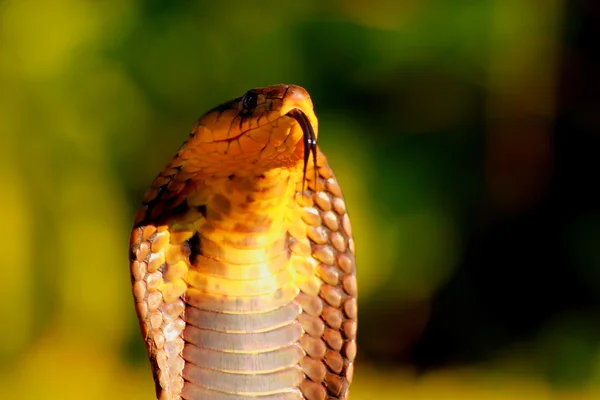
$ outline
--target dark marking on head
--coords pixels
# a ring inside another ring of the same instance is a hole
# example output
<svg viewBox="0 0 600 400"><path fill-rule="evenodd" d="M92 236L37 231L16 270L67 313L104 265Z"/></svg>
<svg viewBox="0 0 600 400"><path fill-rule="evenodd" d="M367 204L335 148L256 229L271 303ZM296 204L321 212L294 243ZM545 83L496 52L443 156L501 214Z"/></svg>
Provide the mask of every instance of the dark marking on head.
<svg viewBox="0 0 600 400"><path fill-rule="evenodd" d="M197 207L198 210L202 215L205 219L207 216L207 206L205 205L201 205Z"/></svg>

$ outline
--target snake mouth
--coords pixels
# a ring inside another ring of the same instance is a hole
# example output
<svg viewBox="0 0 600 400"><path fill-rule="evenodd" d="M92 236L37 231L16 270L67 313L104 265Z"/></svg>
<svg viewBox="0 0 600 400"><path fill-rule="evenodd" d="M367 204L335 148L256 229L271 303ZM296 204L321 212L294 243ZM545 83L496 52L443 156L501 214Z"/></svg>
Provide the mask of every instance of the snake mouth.
<svg viewBox="0 0 600 400"><path fill-rule="evenodd" d="M296 120L300 126L303 132L304 157L303 174L303 183L306 182L306 172L311 152L312 153L314 165L315 177L315 183L316 185L317 171L317 156L316 152L317 146L317 139L312 126L306 114L299 109L292 109L286 114Z"/></svg>

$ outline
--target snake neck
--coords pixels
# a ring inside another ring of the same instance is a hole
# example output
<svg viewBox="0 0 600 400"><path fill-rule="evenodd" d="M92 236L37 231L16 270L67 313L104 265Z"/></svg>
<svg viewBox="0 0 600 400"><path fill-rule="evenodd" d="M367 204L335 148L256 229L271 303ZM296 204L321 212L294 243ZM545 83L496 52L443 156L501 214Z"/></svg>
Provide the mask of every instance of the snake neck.
<svg viewBox="0 0 600 400"><path fill-rule="evenodd" d="M195 198L204 204L199 205L205 217L195 226L198 233L196 251L190 258L192 272L188 274L189 284L199 290L218 296L222 295L234 298L260 296L282 290L286 282L294 282L294 272L289 263L290 257L288 242L288 229L295 222L290 220L297 206L294 197L298 183L292 178L298 174L291 174L285 169L272 169L260 175L239 177L234 175L227 178L205 183L204 187L191 198L192 204ZM228 312L244 311L237 309L221 310ZM204 190L211 195L202 199ZM271 308L265 303L264 308Z"/></svg>
<svg viewBox="0 0 600 400"><path fill-rule="evenodd" d="M182 375L188 382L184 389L187 398L218 398L255 399L259 394L269 398L294 399L300 397L299 386L304 376L298 365L304 354L299 344L303 331L297 320L301 308L294 300L298 293L293 257L288 244L289 218L296 214L294 200L297 183L287 169L268 171L260 175L239 177L234 175L225 179L205 180L202 188L188 200L191 214L199 210L203 216L194 223L197 232L191 241L190 267L186 275L185 309L183 317L188 325L181 334L185 342L182 355L186 362ZM189 204L195 200L201 201L200 205ZM202 199L204 191L210 194Z"/></svg>

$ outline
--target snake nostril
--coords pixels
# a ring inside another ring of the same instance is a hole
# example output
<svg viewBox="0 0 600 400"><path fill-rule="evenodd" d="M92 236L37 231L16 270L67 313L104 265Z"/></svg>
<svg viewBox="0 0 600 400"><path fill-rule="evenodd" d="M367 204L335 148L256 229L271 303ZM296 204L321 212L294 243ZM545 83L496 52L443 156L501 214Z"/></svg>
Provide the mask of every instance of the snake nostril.
<svg viewBox="0 0 600 400"><path fill-rule="evenodd" d="M307 91L303 88L299 86L293 85L289 85L285 93L285 98L299 102L307 100L311 99L310 98L310 96Z"/></svg>

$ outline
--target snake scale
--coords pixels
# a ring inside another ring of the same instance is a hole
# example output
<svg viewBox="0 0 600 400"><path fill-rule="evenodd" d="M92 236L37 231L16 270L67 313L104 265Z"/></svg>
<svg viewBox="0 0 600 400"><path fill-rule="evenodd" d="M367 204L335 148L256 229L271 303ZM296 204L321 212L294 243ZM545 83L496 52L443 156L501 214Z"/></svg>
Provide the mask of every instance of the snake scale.
<svg viewBox="0 0 600 400"><path fill-rule="evenodd" d="M162 400L183 399L246 400L347 399L352 380L356 351L357 315L357 287L352 229L340 187L324 155L317 146L318 123L310 97L302 87L291 85L277 85L250 91L207 112L196 123L188 139L153 182L135 216L130 241L130 261L132 286L136 309L155 380L157 397Z"/></svg>

